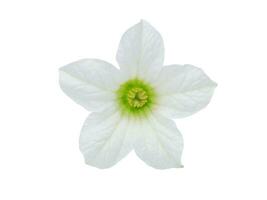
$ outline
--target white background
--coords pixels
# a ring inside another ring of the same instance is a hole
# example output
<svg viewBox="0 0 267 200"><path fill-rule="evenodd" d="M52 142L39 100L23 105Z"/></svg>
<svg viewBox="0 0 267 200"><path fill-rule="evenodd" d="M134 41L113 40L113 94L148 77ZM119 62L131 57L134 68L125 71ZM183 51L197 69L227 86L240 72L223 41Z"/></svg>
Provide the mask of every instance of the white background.
<svg viewBox="0 0 267 200"><path fill-rule="evenodd" d="M267 77L267 22L266 1L251 0L197 1L188 0L182 1L137 0L133 1L73 0L47 0L43 1L33 0L1 0L0 7L0 153L0 199L7 200L12 199L60 199L91 200L114 199L118 200L127 199L168 199L172 200L185 199L223 200L228 199L267 199L267 154L267 99L266 95ZM183 156L184 169L156 170L146 165L132 153L114 167L106 170L101 170L85 165L78 147L79 132L88 112L64 95L58 85L58 68L73 61L83 58L100 58L115 64L115 55L120 37L126 29L144 18L160 31L164 39L166 52L165 64L179 64L190 63L202 68L218 85L213 99L207 108L188 118L177 120L177 125L186 140Z"/></svg>

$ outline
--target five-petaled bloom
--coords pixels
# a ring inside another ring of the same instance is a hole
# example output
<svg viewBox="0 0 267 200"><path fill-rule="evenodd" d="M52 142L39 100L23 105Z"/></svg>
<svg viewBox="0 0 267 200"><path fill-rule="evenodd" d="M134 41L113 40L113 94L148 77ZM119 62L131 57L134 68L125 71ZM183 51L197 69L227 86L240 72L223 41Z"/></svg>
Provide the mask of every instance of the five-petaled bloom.
<svg viewBox="0 0 267 200"><path fill-rule="evenodd" d="M116 57L120 70L105 61L94 59L83 59L60 68L60 85L63 91L76 102L92 112L84 123L79 140L80 149L83 154L87 164L100 168L107 168L112 166L122 159L133 149L138 156L146 163L152 167L161 169L182 167L181 158L183 147L183 139L174 122L170 118L179 118L189 116L203 108L209 103L216 85L202 70L191 65L177 65L163 66L164 54L164 48L163 41L159 33L148 23L143 20L126 31L121 39Z"/></svg>

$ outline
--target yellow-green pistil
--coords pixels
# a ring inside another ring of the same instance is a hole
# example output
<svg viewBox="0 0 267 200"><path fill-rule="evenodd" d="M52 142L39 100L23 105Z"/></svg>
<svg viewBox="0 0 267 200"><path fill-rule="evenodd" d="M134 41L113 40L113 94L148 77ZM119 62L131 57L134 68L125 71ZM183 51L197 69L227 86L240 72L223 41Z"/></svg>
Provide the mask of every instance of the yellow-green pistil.
<svg viewBox="0 0 267 200"><path fill-rule="evenodd" d="M151 108L155 102L155 93L153 88L147 83L141 80L137 79L131 79L121 85L119 89L117 91L117 98L118 104L120 109L123 114L128 114L136 116L145 115L146 115Z"/></svg>

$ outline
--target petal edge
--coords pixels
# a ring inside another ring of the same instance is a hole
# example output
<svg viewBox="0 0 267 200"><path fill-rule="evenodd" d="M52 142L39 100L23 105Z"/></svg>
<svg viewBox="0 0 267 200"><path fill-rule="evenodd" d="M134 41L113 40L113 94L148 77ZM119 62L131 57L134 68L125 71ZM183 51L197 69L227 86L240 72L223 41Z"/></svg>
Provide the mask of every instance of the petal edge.
<svg viewBox="0 0 267 200"><path fill-rule="evenodd" d="M120 113L113 109L110 109L105 111L97 113L92 113L86 120L82 128L79 142L80 150L84 156L86 164L99 168L103 169L108 168L114 165L127 155L132 149L132 142L131 135L129 129L129 119L121 117Z"/></svg>
<svg viewBox="0 0 267 200"><path fill-rule="evenodd" d="M114 98L113 90L118 87L118 70L110 64L104 61L95 59L84 59L72 63L60 68L59 71L59 83L62 90L67 95L77 103L81 105L85 108L90 111L97 111L101 110L110 105Z"/></svg>
<svg viewBox="0 0 267 200"><path fill-rule="evenodd" d="M158 111L167 117L172 118L180 118L192 115L207 106L210 101L212 97L217 84L208 77L201 69L191 65L172 65L170 66L165 66L162 71L157 82L155 87L156 87L159 94Z"/></svg>

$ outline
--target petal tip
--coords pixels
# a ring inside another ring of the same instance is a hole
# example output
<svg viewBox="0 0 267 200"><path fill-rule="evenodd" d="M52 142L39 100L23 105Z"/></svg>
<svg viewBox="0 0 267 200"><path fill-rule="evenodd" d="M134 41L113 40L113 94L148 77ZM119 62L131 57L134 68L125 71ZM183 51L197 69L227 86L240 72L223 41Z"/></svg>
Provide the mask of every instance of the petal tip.
<svg viewBox="0 0 267 200"><path fill-rule="evenodd" d="M144 25L145 24L149 24L150 26L149 22L143 19L141 19L139 23L140 24Z"/></svg>

